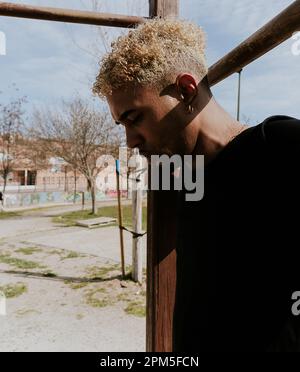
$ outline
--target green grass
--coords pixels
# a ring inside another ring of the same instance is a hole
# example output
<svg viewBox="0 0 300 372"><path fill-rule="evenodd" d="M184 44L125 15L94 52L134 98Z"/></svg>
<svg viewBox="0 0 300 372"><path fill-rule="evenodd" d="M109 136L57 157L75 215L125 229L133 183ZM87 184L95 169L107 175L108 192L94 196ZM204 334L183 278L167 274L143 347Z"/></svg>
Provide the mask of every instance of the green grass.
<svg viewBox="0 0 300 372"><path fill-rule="evenodd" d="M110 272L116 271L120 269L120 265L118 264L114 264L116 265L104 266L100 267L96 266L91 266L86 269L87 275L88 273L89 278L94 279L102 279L106 277Z"/></svg>
<svg viewBox="0 0 300 372"><path fill-rule="evenodd" d="M25 260L17 258L12 257L8 255L0 255L0 263L2 263L7 264L19 269L30 269L41 268L45 268L45 267L36 262L32 261Z"/></svg>
<svg viewBox="0 0 300 372"><path fill-rule="evenodd" d="M8 211L4 211L0 212L0 219L5 219L23 216L30 213L35 212L43 211L43 212L57 208L60 205L46 206L41 205L40 207L35 207L27 209L16 211L18 212Z"/></svg>
<svg viewBox="0 0 300 372"><path fill-rule="evenodd" d="M80 289L85 287L90 283L86 282L82 282L78 283L73 283L69 284L71 289Z"/></svg>
<svg viewBox="0 0 300 372"><path fill-rule="evenodd" d="M0 219L7 219L16 217L20 216L20 214L16 212L7 212L3 211L1 212L0 213Z"/></svg>
<svg viewBox="0 0 300 372"><path fill-rule="evenodd" d="M125 309L125 312L128 314L140 317L145 317L146 315L146 309L145 305L141 302L135 301L131 301Z"/></svg>
<svg viewBox="0 0 300 372"><path fill-rule="evenodd" d="M59 250L55 249L57 250L52 250L48 252L46 252L50 255L59 255L59 256L63 255L63 250Z"/></svg>
<svg viewBox="0 0 300 372"><path fill-rule="evenodd" d="M126 293L122 293L118 295L117 296L117 300L119 301L130 302L131 300L130 294Z"/></svg>
<svg viewBox="0 0 300 372"><path fill-rule="evenodd" d="M9 284L4 286L0 286L0 291L4 293L7 299L8 298L12 298L17 297L21 295L27 291L27 288L25 284L23 283L17 283L15 284Z"/></svg>
<svg viewBox="0 0 300 372"><path fill-rule="evenodd" d="M25 247L23 248L18 249L14 252L25 254L23 255L31 255L37 252L41 252L42 250L42 249L34 247Z"/></svg>
<svg viewBox="0 0 300 372"><path fill-rule="evenodd" d="M86 300L86 303L91 306L94 307L100 308L108 306L113 305L114 301L106 294L106 289L104 288L99 288L95 290L88 291L85 296Z"/></svg>
<svg viewBox="0 0 300 372"><path fill-rule="evenodd" d="M95 218L100 217L109 217L118 219L118 211L117 206L112 206L106 207L99 208L97 214L93 214L88 210L78 211L65 213L60 216L52 218L54 223L62 223L66 226L75 226L77 220L82 220ZM130 228L132 227L132 205L127 205L122 207L123 221L123 225ZM146 230L147 218L147 208L143 206L143 227L142 225L143 230Z"/></svg>
<svg viewBox="0 0 300 372"><path fill-rule="evenodd" d="M81 254L78 253L74 251L70 251L72 252L69 252L66 256L61 258L61 260L71 259L81 257Z"/></svg>
<svg viewBox="0 0 300 372"><path fill-rule="evenodd" d="M85 281L87 282L75 282L71 280L66 280L65 279L64 284L68 285L71 289L75 289L75 290L83 288L87 286L88 286L89 282Z"/></svg>

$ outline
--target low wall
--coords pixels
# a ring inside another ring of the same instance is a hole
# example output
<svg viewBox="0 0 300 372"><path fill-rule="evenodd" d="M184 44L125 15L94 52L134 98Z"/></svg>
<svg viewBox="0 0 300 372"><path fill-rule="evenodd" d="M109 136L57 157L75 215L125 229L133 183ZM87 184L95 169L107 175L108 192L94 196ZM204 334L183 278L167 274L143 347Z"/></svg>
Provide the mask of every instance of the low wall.
<svg viewBox="0 0 300 372"><path fill-rule="evenodd" d="M33 206L39 206L45 204L54 203L73 203L74 199L74 193L69 193L57 191L51 192L39 192L17 193L7 193L4 198L4 207L9 208L13 208ZM116 191L112 190L105 193L103 192L97 192L96 197L96 201L103 201L117 197L116 196ZM88 192L84 192L85 202L91 201L91 194ZM82 193L76 193L76 202L80 202L82 199ZM127 192L122 191L122 196L127 197Z"/></svg>

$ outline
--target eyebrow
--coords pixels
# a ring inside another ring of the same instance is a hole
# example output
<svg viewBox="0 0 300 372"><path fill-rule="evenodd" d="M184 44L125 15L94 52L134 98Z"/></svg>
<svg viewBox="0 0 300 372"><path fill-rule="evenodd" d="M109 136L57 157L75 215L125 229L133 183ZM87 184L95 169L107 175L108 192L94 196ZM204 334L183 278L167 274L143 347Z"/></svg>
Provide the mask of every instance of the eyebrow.
<svg viewBox="0 0 300 372"><path fill-rule="evenodd" d="M129 110L128 110L123 113L122 114L119 119L114 122L118 125L123 121L126 120L127 117L132 113L138 110L134 109L131 109Z"/></svg>

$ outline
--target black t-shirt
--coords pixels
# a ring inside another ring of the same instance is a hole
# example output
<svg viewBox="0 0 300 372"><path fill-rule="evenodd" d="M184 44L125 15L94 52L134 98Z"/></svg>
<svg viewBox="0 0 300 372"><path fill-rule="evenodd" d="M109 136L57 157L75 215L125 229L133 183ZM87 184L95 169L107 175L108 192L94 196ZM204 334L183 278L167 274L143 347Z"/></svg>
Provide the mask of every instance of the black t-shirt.
<svg viewBox="0 0 300 372"><path fill-rule="evenodd" d="M176 304L174 314L174 351L251 351L300 350L300 334L299 317L292 315L292 293L300 289L300 121L286 116L273 116L256 126L248 128L227 145L205 169L205 183L204 198L197 202L184 201L184 192L180 192L180 218L178 232Z"/></svg>

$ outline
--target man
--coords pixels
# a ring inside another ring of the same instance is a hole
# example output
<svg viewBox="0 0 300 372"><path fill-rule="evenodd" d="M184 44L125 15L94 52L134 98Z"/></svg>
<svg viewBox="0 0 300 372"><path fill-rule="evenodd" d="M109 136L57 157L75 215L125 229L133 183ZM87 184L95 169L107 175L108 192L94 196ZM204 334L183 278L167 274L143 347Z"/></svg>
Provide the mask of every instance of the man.
<svg viewBox="0 0 300 372"><path fill-rule="evenodd" d="M138 147L141 153L148 157L154 154L205 156L205 190L203 200L196 202L185 201L185 189L179 193L180 212L178 230L176 303L174 317L174 351L247 351L300 350L298 318L292 314L292 294L300 289L298 252L297 215L299 211L300 192L298 174L300 135L300 123L297 119L281 116L273 116L257 126L249 127L235 120L215 101L209 88L205 55L205 37L201 28L184 21L155 19L146 22L119 39L112 45L112 51L104 57L98 77L94 85L94 93L107 99L114 121L125 125L128 147Z"/></svg>

